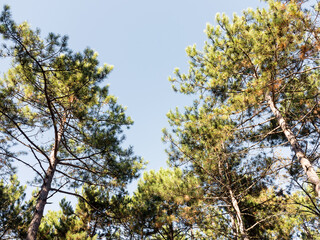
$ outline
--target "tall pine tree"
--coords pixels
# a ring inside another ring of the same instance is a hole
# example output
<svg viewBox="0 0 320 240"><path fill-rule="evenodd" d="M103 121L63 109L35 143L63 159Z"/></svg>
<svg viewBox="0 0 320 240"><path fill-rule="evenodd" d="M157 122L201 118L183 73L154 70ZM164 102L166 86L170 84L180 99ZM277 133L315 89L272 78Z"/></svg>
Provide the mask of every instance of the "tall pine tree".
<svg viewBox="0 0 320 240"><path fill-rule="evenodd" d="M245 200L263 193L268 186L280 184L279 180L273 181L279 173L287 173L286 181L280 186L291 186L292 178L311 183L314 189L315 196L320 197L320 181L314 167L318 165L319 155L319 120L318 116L319 102L319 62L318 51L319 47L318 6L305 8L302 1L268 1L269 9L245 10L242 16L234 15L231 21L226 15L216 15L217 27L208 24L206 31L208 38L203 50L197 50L196 46L187 47L187 53L190 58L188 73L182 74L177 68L175 77L170 78L176 91L195 96L194 104L185 108L185 112L171 111L168 115L173 133L165 132L165 139L171 143L171 147L168 151L172 165L183 164L203 181L203 187L211 196L213 206L225 205L222 212L232 224L221 231L236 238L247 239L251 237L263 238L259 235L258 225L270 220L283 210L269 211L267 206L264 210L256 205L256 210L269 212L269 216L258 215L250 219L247 205L255 206ZM288 152L292 150L291 160L283 160L288 154L279 156L278 151Z"/></svg>
<svg viewBox="0 0 320 240"><path fill-rule="evenodd" d="M123 127L127 127L133 123L124 113L124 108L117 103L115 97L109 94L108 86L103 82L113 67L106 65L100 68L96 53L90 49L86 49L81 53L74 53L67 46L67 38L51 33L43 40L39 30L32 30L26 22L18 25L12 20L9 7L5 6L0 18L0 33L4 40L2 55L12 58L12 67L0 81L0 138L17 144L27 152L28 156L13 154L3 151L4 156L14 161L22 163L34 171L39 188L37 195L37 202L32 220L29 226L27 239L35 239L48 198L58 192L66 194L78 195L73 190L85 183L91 185L103 185L111 192L121 190L132 178L136 177L142 163L139 157L134 156L131 148L124 149L120 146L124 138L122 134Z"/></svg>
<svg viewBox="0 0 320 240"><path fill-rule="evenodd" d="M206 30L209 40L205 45L203 51L197 50L195 45L186 49L191 60L189 73L181 74L177 68L175 78L171 78L175 90L185 94L193 94L197 96L194 106L187 108L185 118L178 112L171 112L169 117L177 132L181 133L191 125L195 131L200 131L200 126L205 125L209 130L203 134L211 135L212 141L211 146L216 148L216 152L223 152L228 141L234 141L238 145L230 152L257 155L258 151L269 155L279 148L290 147L293 153L290 169L290 174L297 174L304 170L306 178L314 187L316 195L320 196L320 180L313 166L318 164L319 154L319 120L318 116L319 102L319 68L318 52L319 46L318 7L305 9L302 1L268 1L269 9L246 10L241 17L235 15L231 21L226 15L217 15L217 26L208 25ZM195 144L201 144L200 140L195 139Z"/></svg>

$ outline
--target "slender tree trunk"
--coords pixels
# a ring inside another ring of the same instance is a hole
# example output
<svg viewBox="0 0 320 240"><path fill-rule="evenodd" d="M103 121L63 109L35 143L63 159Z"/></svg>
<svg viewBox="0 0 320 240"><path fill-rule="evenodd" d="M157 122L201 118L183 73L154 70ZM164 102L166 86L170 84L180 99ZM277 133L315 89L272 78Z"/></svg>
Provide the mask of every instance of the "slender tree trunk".
<svg viewBox="0 0 320 240"><path fill-rule="evenodd" d="M239 235L238 228L234 215L232 210L228 208L231 222L232 228L235 232L236 237L235 240L237 240L238 237L237 236Z"/></svg>
<svg viewBox="0 0 320 240"><path fill-rule="evenodd" d="M292 149L296 155L308 178L309 182L313 184L314 185L314 189L317 196L320 197L320 180L316 172L312 166L309 160L306 156L300 145L297 140L295 135L294 134L288 126L285 120L275 105L275 104L271 95L267 93L266 98L266 100L271 110L277 119L278 123L280 126L286 137L291 145Z"/></svg>
<svg viewBox="0 0 320 240"><path fill-rule="evenodd" d="M249 238L247 235L243 222L240 209L238 203L237 199L234 196L231 186L231 182L228 177L228 174L222 169L222 165L221 161L218 161L218 165L219 173L222 178L224 178L224 175L226 175L228 180L226 187L229 192L230 200L231 198L231 203L232 207L236 213L236 218L234 218L233 211L230 211L230 215L232 223L233 226L236 232L236 240L240 234L242 240L249 240ZM224 145L222 145L223 150L224 149Z"/></svg>
<svg viewBox="0 0 320 240"><path fill-rule="evenodd" d="M43 214L47 199L51 186L51 185L55 170L55 169L56 164L53 168L51 166L47 169L46 174L46 178L45 176L44 182L40 190L39 195L35 209L35 213L34 214L31 222L28 229L28 234L26 239L28 240L32 240L36 239L36 237L40 224Z"/></svg>
<svg viewBox="0 0 320 240"><path fill-rule="evenodd" d="M49 166L46 172L46 174L42 185L39 194L36 205L34 214L28 229L27 236L26 240L35 240L37 236L38 231L43 215L49 192L51 188L51 186L55 171L56 171L56 167L58 163L57 154L63 133L64 127L65 119L64 119L61 124L57 135L57 138L53 147L50 154L49 161Z"/></svg>
<svg viewBox="0 0 320 240"><path fill-rule="evenodd" d="M239 231L241 236L241 239L245 240L249 240L249 239L245 230L245 225L244 227L243 221L241 216L241 212L237 201L235 198L231 189L229 189L230 199L231 197L232 206L236 213L236 222L238 223L236 227Z"/></svg>

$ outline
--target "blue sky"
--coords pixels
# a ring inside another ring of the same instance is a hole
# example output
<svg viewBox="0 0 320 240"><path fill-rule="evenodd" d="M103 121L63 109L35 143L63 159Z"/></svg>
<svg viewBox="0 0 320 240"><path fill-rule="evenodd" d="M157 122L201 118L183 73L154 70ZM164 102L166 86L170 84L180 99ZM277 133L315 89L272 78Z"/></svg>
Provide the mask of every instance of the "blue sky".
<svg viewBox="0 0 320 240"><path fill-rule="evenodd" d="M89 1L81 0L57 0L53 1L43 0L10 0L5 3L11 6L13 17L17 23L27 21L34 28L40 28L44 36L50 32L58 33L69 36L69 47L78 52L89 46L98 52L101 64L106 63L114 65L114 69L106 81L110 86L110 93L118 97L119 103L127 107L127 113L135 122L131 129L126 131L127 143L133 146L136 154L141 156L149 162L147 170L153 169L157 170L161 167L166 167L166 161L167 157L164 151L165 147L161 140L162 135L161 128L168 127L166 113L177 106L181 108L191 103L192 99L173 92L167 79L172 73L176 66L186 72L188 59L184 49L189 45L197 44L200 49L206 39L204 31L207 22L214 24L215 13L224 12L231 17L234 12L241 14L242 10L250 7L255 8L263 4L258 0L226 0L222 1L214 0L135 0L93 0Z"/></svg>

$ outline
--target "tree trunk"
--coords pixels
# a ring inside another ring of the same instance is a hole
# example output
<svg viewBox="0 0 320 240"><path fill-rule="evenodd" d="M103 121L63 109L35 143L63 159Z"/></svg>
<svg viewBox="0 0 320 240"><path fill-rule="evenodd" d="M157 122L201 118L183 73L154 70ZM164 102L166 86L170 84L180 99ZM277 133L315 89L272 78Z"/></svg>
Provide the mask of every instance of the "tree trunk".
<svg viewBox="0 0 320 240"><path fill-rule="evenodd" d="M312 166L309 160L306 156L300 145L297 140L296 137L288 126L285 120L275 105L275 104L270 94L266 94L266 100L271 110L275 116L280 126L286 137L291 145L292 149L296 155L308 178L309 182L313 184L314 185L314 189L317 196L320 197L320 180L316 172Z"/></svg>
<svg viewBox="0 0 320 240"><path fill-rule="evenodd" d="M56 167L58 163L57 154L63 133L64 129L65 117L60 126L55 143L51 151L49 159L49 166L46 172L46 174L41 187L37 201L34 214L28 229L27 236L26 240L35 240L37 236L38 231L43 215L49 192L51 188L51 184L56 170Z"/></svg>
<svg viewBox="0 0 320 240"><path fill-rule="evenodd" d="M249 239L245 230L245 229L241 215L241 212L239 207L238 204L237 200L235 198L231 189L229 189L229 193L231 198L232 206L236 213L236 222L238 223L236 227L238 229L241 236L241 239L245 240L249 240Z"/></svg>
<svg viewBox="0 0 320 240"><path fill-rule="evenodd" d="M53 169L50 165L46 172L46 176L44 180L44 182L40 190L39 195L35 209L35 213L34 214L31 222L29 226L26 240L35 240L37 235L37 234L43 214L47 199L51 186L51 185L55 170L55 165Z"/></svg>

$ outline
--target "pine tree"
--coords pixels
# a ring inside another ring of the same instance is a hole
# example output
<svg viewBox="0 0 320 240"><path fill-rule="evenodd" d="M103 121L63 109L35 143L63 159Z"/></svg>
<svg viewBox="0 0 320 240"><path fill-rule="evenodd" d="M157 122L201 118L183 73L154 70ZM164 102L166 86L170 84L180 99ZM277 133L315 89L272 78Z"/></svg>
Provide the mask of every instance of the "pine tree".
<svg viewBox="0 0 320 240"><path fill-rule="evenodd" d="M103 81L111 71L112 66L105 65L101 68L97 59L97 53L90 49L86 49L81 53L74 53L67 46L67 38L51 33L45 39L41 39L40 30L32 30L26 22L18 25L12 20L9 7L5 6L0 18L0 32L5 42L2 49L2 56L9 56L12 60L12 67L0 81L0 137L18 145L28 153L27 157L8 154L6 156L29 167L36 175L36 182L40 185L33 217L29 226L27 239L35 239L43 214L44 208L49 197L58 192L66 194L78 195L72 190L84 184L103 186L114 192L122 189L132 178L137 177L137 172L141 167L141 158L133 156L132 148L125 149L121 148L123 127L127 127L133 123L124 113L124 108L117 103L115 97L109 94L108 88Z"/></svg>
<svg viewBox="0 0 320 240"><path fill-rule="evenodd" d="M313 184L316 193L319 197L319 179L311 163L317 164L318 156L318 139L319 133L317 111L319 106L318 97L319 91L318 32L317 20L318 6L313 9L304 9L301 1L268 1L270 9L245 10L242 17L235 15L231 22L226 15L217 16L218 27L208 25L206 30L209 40L206 44L203 51L198 51L195 46L189 47L187 52L191 59L189 74L181 74L177 68L177 78L171 78L175 89L185 94L196 94L200 98L195 101L195 106L202 107L197 114L210 123L210 119L221 122L221 124L214 123L214 137L217 143L235 139L239 144L239 148L248 153L263 149L264 153L270 153L281 146L290 146L294 154L293 163L300 163L301 168L305 172L309 182ZM173 113L170 117L172 123L181 116ZM176 125L181 124L178 120Z"/></svg>
<svg viewBox="0 0 320 240"><path fill-rule="evenodd" d="M119 230L117 226L120 223L116 220L118 217L113 211L117 212L119 202L116 201L117 197L113 196L112 198L109 197L109 193L100 188L92 186L84 186L82 190L81 198L79 198L75 209L72 207L71 202L66 201L66 199L62 199L60 203L61 211L49 211L44 217L39 229L38 236L38 240L63 239L84 239L88 240L101 239L115 239L118 235Z"/></svg>
<svg viewBox="0 0 320 240"><path fill-rule="evenodd" d="M157 172L152 171L145 173L132 197L129 197L124 214L125 217L122 221L122 225L126 230L126 234L129 239L148 239L179 240L188 239L192 237L195 224L194 214L189 214L196 212L199 202L199 196L202 190L199 187L199 181L194 177L188 174L183 173L181 169L177 168L171 169L161 169Z"/></svg>
<svg viewBox="0 0 320 240"><path fill-rule="evenodd" d="M16 175L12 175L7 182L3 180L0 181L0 203L1 201L0 210L0 239L22 239L26 237L28 224L31 220L32 214L31 210L35 203L34 199L28 202L25 201L25 186L21 186L18 180Z"/></svg>
<svg viewBox="0 0 320 240"><path fill-rule="evenodd" d="M259 147L267 150L274 149L280 144L290 146L294 154L294 160L299 162L306 175L315 188L316 195L320 194L319 186L320 180L310 162L316 163L318 145L314 140L319 136L317 112L318 106L319 67L317 55L319 42L317 33L319 30L316 19L317 15L317 7L313 15L311 10L303 9L301 1L268 1L269 9L246 10L242 17L234 16L231 23L226 15L217 16L218 27L208 25L206 31L209 39L204 48L203 52L198 51L195 46L187 48L187 52L191 59L189 74L180 74L177 69L177 78L170 79L175 83L180 84L180 91L187 94L199 94L203 108L211 112L211 117L225 118L230 124L224 127L222 136L216 135L217 139L227 140L231 137L235 137L247 144L246 151Z"/></svg>
<svg viewBox="0 0 320 240"><path fill-rule="evenodd" d="M195 96L194 104L185 108L185 112L171 111L168 115L172 129L172 133L165 131L165 139L172 144L168 152L172 166L183 164L201 180L207 196L216 199L210 203L215 207L222 203L231 207L222 208L221 215L226 214L225 226L220 217L221 231L219 237L223 238L221 234L232 238L249 239L259 234L258 225L276 218L283 210L269 211L267 206L259 211L269 213L269 217L261 214L259 218L249 220L247 210L248 202L244 199L254 196L258 199L268 187L274 185L278 187L292 186L292 176L313 184L316 196L320 196L320 180L314 168L318 164L319 154L319 121L318 116L319 96L318 23L318 7L305 9L302 1L268 1L269 9L245 10L242 16L234 15L231 21L225 14L217 15L217 27L208 24L206 31L208 39L202 51L198 50L195 45L187 48L187 53L190 58L188 73L182 74L177 68L175 72L176 77L171 78L174 90L186 94ZM279 156L278 151L286 152L290 147L293 153L292 160L285 160L285 156ZM286 181L281 184L276 180L279 174L287 174ZM304 170L305 178L301 177Z"/></svg>

